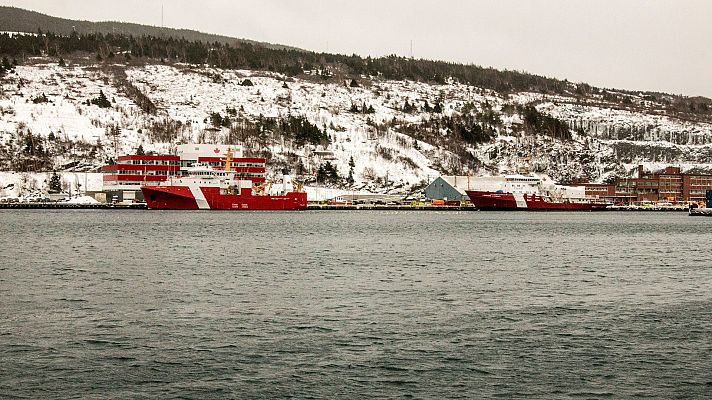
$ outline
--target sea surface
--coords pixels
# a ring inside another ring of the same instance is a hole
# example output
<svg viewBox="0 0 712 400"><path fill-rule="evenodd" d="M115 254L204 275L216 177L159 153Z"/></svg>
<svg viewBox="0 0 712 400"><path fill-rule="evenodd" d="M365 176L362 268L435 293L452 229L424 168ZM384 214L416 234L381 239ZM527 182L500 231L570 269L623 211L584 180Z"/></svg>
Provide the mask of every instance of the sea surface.
<svg viewBox="0 0 712 400"><path fill-rule="evenodd" d="M107 399L378 398L535 398L546 399L613 398L712 398L712 218L689 217L684 213L547 213L310 211L306 212L206 212L67 210L0 210L0 399Z"/></svg>

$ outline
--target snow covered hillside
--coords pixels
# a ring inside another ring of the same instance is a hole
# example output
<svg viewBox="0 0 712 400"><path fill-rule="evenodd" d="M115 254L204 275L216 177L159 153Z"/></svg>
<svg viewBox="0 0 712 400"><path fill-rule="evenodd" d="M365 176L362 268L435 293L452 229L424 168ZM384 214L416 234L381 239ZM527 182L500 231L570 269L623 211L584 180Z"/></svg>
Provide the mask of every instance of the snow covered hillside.
<svg viewBox="0 0 712 400"><path fill-rule="evenodd" d="M370 77L342 80L322 80L322 71L307 71L298 79L262 71L226 70L186 65L68 65L39 59L0 78L0 168L5 170L42 171L92 171L122 154L135 153L140 147L144 152L171 153L178 142L233 143L244 146L246 153L267 157L271 174L278 174L282 168L292 169L299 179L313 183L320 168L328 163L334 166L339 178L318 183L352 189L396 193L410 192L441 174L493 175L527 169L548 174L561 182L582 178L597 181L625 175L639 162L654 167L672 164L687 168L712 170L712 124L661 112L661 100L635 99L632 107L624 108L593 96L548 96L536 93L501 94L454 82L439 85L407 81L391 81ZM561 132L557 121L564 122L571 134L540 131L531 118L551 122ZM103 107L98 99L102 94L109 101ZM317 134L306 139L300 129Z"/></svg>

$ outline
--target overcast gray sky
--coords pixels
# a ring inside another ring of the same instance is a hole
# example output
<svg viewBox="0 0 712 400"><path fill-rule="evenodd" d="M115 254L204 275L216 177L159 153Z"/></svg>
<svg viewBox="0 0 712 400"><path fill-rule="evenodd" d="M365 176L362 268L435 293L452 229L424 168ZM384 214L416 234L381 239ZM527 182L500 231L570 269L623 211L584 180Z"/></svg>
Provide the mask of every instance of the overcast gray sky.
<svg viewBox="0 0 712 400"><path fill-rule="evenodd" d="M161 26L161 7L163 3L165 27L182 28L295 46L311 50L377 56L390 54L409 55L412 39L414 57L469 63L505 69L513 69L606 87L660 91L712 97L712 0L439 0L173 0L0 0L0 4L25 8L64 18L92 20L116 20Z"/></svg>

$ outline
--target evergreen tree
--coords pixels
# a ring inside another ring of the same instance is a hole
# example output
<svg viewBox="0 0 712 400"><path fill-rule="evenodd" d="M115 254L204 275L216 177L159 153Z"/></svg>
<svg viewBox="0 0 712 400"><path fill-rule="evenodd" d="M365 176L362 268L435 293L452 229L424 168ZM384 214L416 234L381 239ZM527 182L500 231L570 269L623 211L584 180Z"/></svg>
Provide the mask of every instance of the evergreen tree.
<svg viewBox="0 0 712 400"><path fill-rule="evenodd" d="M569 128L567 124L557 118L541 113L533 106L528 105L518 108L523 117L525 128L531 133L537 134L538 133L562 140L571 140L572 136Z"/></svg>
<svg viewBox="0 0 712 400"><path fill-rule="evenodd" d="M223 119L220 113L215 112L211 112L210 117L210 121L214 128L219 128L222 124Z"/></svg>
<svg viewBox="0 0 712 400"><path fill-rule="evenodd" d="M42 95L36 97L32 99L33 103L36 104L42 103L46 103L49 101L45 94L43 92Z"/></svg>
<svg viewBox="0 0 712 400"><path fill-rule="evenodd" d="M10 70L12 67L7 57L3 57L2 62L2 68L6 70Z"/></svg>
<svg viewBox="0 0 712 400"><path fill-rule="evenodd" d="M353 175L354 171L355 163L353 159L353 156L351 156L348 164L350 168L349 170L349 174L347 178L347 182L349 185L353 185L354 184L354 180Z"/></svg>
<svg viewBox="0 0 712 400"><path fill-rule="evenodd" d="M293 136L297 145L301 146L306 143L315 144L322 144L329 143L329 137L325 130L320 129L319 127L311 123L304 117L295 117L290 115L283 123L285 132L291 136Z"/></svg>
<svg viewBox="0 0 712 400"><path fill-rule="evenodd" d="M98 97L91 100L91 104L97 105L101 108L108 108L112 107L110 102L105 95L101 89Z"/></svg>
<svg viewBox="0 0 712 400"><path fill-rule="evenodd" d="M359 87L359 86L358 82L354 79L352 79L349 85L349 86L353 88L354 87Z"/></svg>
<svg viewBox="0 0 712 400"><path fill-rule="evenodd" d="M61 192L61 181L59 175L54 171L50 179L49 186L49 192L52 193L57 193Z"/></svg>
<svg viewBox="0 0 712 400"><path fill-rule="evenodd" d="M58 63L58 65L61 67L66 67L66 65L65 61L61 56Z"/></svg>
<svg viewBox="0 0 712 400"><path fill-rule="evenodd" d="M139 155L145 155L145 152L143 147L142 144L140 144L136 151L136 154Z"/></svg>
<svg viewBox="0 0 712 400"><path fill-rule="evenodd" d="M328 161L318 167L317 174L317 181L319 182L335 184L339 182L340 178L334 166Z"/></svg>
<svg viewBox="0 0 712 400"><path fill-rule="evenodd" d="M326 174L324 169L324 165L322 163L317 170L316 179L317 183L320 182L325 183L326 178Z"/></svg>

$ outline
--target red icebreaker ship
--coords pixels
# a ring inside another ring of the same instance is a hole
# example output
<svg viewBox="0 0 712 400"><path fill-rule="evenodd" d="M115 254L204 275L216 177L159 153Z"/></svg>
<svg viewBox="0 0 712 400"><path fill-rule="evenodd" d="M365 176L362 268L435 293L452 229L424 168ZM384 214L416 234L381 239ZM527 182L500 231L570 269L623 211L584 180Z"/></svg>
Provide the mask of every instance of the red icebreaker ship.
<svg viewBox="0 0 712 400"><path fill-rule="evenodd" d="M605 210L609 204L596 201L596 199L571 197L566 193L567 187L549 184L545 186L540 178L529 176L511 175L504 177L504 183L500 189L494 191L472 190L465 191L474 206L480 210L525 211L594 211Z"/></svg>
<svg viewBox="0 0 712 400"><path fill-rule="evenodd" d="M307 194L296 187L288 175L284 175L281 193L275 194L270 194L271 184L256 185L250 180L237 178L231 170L231 154L228 149L224 170L201 164L195 164L187 170L188 176L176 177L157 185L140 186L149 209L195 210L303 210L307 208Z"/></svg>
<svg viewBox="0 0 712 400"><path fill-rule="evenodd" d="M534 194L519 194L499 192L466 191L472 203L477 209L484 210L496 210L505 211L509 210L536 211L590 211L605 210L608 204L587 202L563 202L553 201L549 198Z"/></svg>

